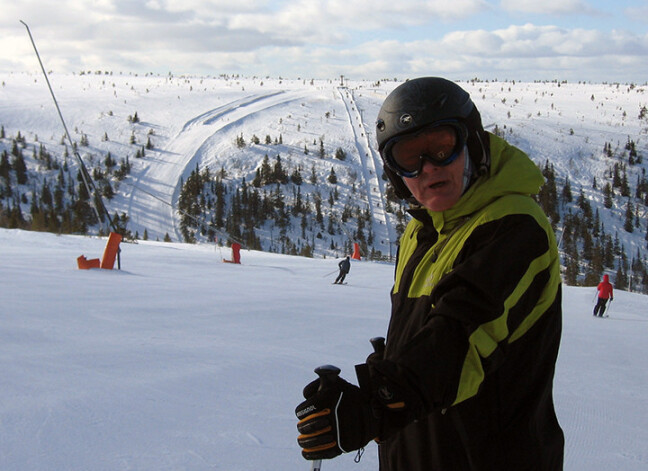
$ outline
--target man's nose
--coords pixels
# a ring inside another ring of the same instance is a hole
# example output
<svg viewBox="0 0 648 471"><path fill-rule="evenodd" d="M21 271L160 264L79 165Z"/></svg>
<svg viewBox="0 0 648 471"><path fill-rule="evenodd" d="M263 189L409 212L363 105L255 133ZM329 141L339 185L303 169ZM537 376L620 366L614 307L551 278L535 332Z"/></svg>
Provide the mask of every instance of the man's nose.
<svg viewBox="0 0 648 471"><path fill-rule="evenodd" d="M422 162L421 172L428 171L432 172L436 171L441 167L432 160L428 158L423 158L423 164Z"/></svg>

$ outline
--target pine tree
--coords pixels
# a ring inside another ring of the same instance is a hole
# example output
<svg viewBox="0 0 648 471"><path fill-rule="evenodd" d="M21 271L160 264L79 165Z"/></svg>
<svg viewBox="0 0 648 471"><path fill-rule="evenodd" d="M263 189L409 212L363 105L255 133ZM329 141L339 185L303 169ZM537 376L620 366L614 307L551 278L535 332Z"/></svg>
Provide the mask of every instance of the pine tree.
<svg viewBox="0 0 648 471"><path fill-rule="evenodd" d="M571 203L573 199L570 182L569 178L567 177L565 181L565 183L563 187L562 194L563 202L567 203Z"/></svg>
<svg viewBox="0 0 648 471"><path fill-rule="evenodd" d="M109 180L105 179L103 181L101 192L103 197L104 197L109 200L111 200L114 196L114 191L111 185Z"/></svg>
<svg viewBox="0 0 648 471"><path fill-rule="evenodd" d="M613 205L613 192L612 187L608 181L604 187L603 191L604 199L604 207L608 209L611 209Z"/></svg>
<svg viewBox="0 0 648 471"><path fill-rule="evenodd" d="M331 171L327 179L328 182L332 184L336 184L337 182L337 177L335 173L334 169L332 166Z"/></svg>
<svg viewBox="0 0 648 471"><path fill-rule="evenodd" d="M314 185L316 185L318 180L317 181L317 176L315 168L315 166L313 165L311 170L310 183Z"/></svg>
<svg viewBox="0 0 648 471"><path fill-rule="evenodd" d="M43 205L49 207L51 207L53 203L52 192L51 194L47 180L45 180L41 188L41 196L40 200Z"/></svg>
<svg viewBox="0 0 648 471"><path fill-rule="evenodd" d="M298 169L295 169L291 175L290 179L293 184L298 185L298 186L302 184L303 180L301 174Z"/></svg>
<svg viewBox="0 0 648 471"><path fill-rule="evenodd" d="M261 169L259 168L257 168L255 174L255 176L252 182L252 185L257 188L259 188L262 186Z"/></svg>
<svg viewBox="0 0 648 471"><path fill-rule="evenodd" d="M618 266L615 278L615 282L614 284L616 289L621 290L626 290L628 286L628 282L626 262L623 260L619 260Z"/></svg>
<svg viewBox="0 0 648 471"><path fill-rule="evenodd" d="M610 269L614 267L614 250L613 243L611 237L606 236L604 246L604 266Z"/></svg>
<svg viewBox="0 0 648 471"><path fill-rule="evenodd" d="M565 283L570 286L576 286L578 283L578 259L572 257L568 257L568 258L565 262Z"/></svg>
<svg viewBox="0 0 648 471"><path fill-rule="evenodd" d="M631 196L630 195L630 191L627 174L627 170L624 165L623 169L623 173L621 179L621 187L620 185L621 190L620 191L622 196L627 197Z"/></svg>
<svg viewBox="0 0 648 471"><path fill-rule="evenodd" d="M0 156L0 177L3 177L8 183L10 178L11 165L9 161L9 156L5 149L3 150Z"/></svg>
<svg viewBox="0 0 648 471"><path fill-rule="evenodd" d="M27 173L27 169L26 165L22 151L18 149L14 154L13 150L12 152L14 156L11 166L15 173L18 184L26 184L28 178Z"/></svg>
<svg viewBox="0 0 648 471"><path fill-rule="evenodd" d="M272 182L273 170L269 162L269 158L266 153L262 162L260 173L261 181L261 186L267 185Z"/></svg>
<svg viewBox="0 0 648 471"><path fill-rule="evenodd" d="M622 184L622 182L620 174L620 168L618 163L615 163L613 169L612 184L613 188L621 188Z"/></svg>
<svg viewBox="0 0 648 471"><path fill-rule="evenodd" d="M537 196L537 200L543 210L550 220L554 229L560 220L560 216L557 208L558 204L557 191L555 179L555 174L552 164L551 166L547 160L543 169L542 172L546 180L545 184L541 188Z"/></svg>
<svg viewBox="0 0 648 471"><path fill-rule="evenodd" d="M272 173L271 181L274 183L278 183L285 184L288 180L288 176L283 167L280 155L277 155Z"/></svg>
<svg viewBox="0 0 648 471"><path fill-rule="evenodd" d="M632 233L634 230L634 208L632 203L629 199L626 205L624 228L625 232Z"/></svg>
<svg viewBox="0 0 648 471"><path fill-rule="evenodd" d="M246 147L246 142L244 138L242 132L236 139L236 144L237 148L241 149Z"/></svg>

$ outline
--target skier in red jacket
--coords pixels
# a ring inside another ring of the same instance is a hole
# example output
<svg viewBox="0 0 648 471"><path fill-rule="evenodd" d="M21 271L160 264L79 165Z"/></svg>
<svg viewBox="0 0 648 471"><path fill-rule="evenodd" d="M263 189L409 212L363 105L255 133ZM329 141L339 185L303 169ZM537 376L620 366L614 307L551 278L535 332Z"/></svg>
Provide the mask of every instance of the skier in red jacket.
<svg viewBox="0 0 648 471"><path fill-rule="evenodd" d="M594 309L593 314L594 316L603 317L608 299L611 301L614 299L613 294L613 287L609 280L609 275L603 275L603 281L599 283L597 288L598 294L598 301Z"/></svg>

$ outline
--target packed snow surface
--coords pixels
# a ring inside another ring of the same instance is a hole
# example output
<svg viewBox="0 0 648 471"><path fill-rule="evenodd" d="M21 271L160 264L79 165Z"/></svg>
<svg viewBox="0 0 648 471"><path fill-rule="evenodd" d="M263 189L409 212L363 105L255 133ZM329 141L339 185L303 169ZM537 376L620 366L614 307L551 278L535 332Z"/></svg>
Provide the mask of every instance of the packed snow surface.
<svg viewBox="0 0 648 471"><path fill-rule="evenodd" d="M76 258L82 254L89 258L101 257L106 239L0 229L0 372L0 469L6 471L227 470L309 470L296 442L295 406L301 401L301 388L315 377L312 369L327 362L341 367L343 377L355 382L353 365L363 361L371 349L369 338L386 334L393 265L354 260L346 286L331 285L337 271L337 259L309 259L243 250L240 266L221 262L232 257L229 250L206 244L195 245L155 242L122 245L121 270L77 270ZM607 319L593 318L594 289L564 287L564 330L555 383L555 404L566 438L565 470L573 471L616 470L648 470L648 368L648 296L617 291ZM353 462L353 453L323 464L323 470L377 470L376 446L369 445L359 465Z"/></svg>

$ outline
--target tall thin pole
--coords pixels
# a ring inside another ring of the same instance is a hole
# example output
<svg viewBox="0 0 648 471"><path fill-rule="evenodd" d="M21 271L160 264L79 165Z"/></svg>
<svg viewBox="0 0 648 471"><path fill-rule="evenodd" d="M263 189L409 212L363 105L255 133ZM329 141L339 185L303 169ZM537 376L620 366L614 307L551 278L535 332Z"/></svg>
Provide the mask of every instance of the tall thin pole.
<svg viewBox="0 0 648 471"><path fill-rule="evenodd" d="M102 225L103 219L101 216L100 209L106 216L109 224L113 231L118 232L100 196L97 191L79 154L76 150L70 134L55 96L48 77L29 27L24 21L19 20L26 28L48 87L56 108L67 138L79 163L81 170L81 175L87 192L91 199L91 204L100 226ZM118 268L120 268L120 258L118 253Z"/></svg>

